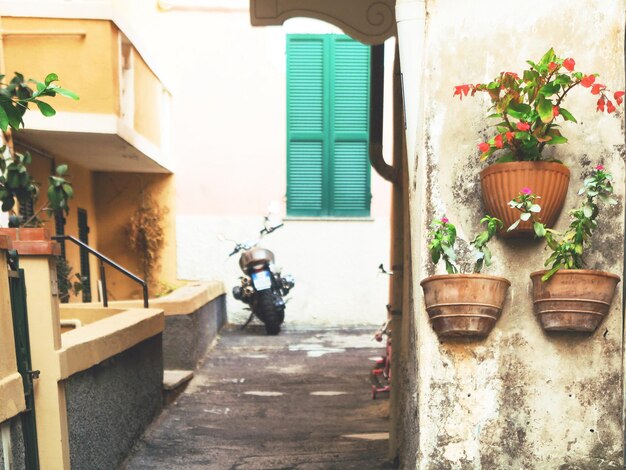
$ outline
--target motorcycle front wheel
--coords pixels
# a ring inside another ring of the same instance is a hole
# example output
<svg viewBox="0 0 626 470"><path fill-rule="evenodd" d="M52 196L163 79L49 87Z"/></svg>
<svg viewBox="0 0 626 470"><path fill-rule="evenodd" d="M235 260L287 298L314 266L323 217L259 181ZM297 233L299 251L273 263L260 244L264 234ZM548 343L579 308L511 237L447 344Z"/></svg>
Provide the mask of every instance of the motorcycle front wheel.
<svg viewBox="0 0 626 470"><path fill-rule="evenodd" d="M257 292L257 312L255 312L260 319L264 322L265 328L268 335L275 335L279 334L284 316L284 309L278 309L274 302L274 294L270 289Z"/></svg>

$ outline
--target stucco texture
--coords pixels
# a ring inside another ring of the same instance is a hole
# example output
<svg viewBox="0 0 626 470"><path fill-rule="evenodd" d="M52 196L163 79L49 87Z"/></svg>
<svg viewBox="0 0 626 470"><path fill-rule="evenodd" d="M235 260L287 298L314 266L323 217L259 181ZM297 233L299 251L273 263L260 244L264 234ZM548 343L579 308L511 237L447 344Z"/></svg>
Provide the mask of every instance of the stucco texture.
<svg viewBox="0 0 626 470"><path fill-rule="evenodd" d="M403 462L413 462L418 469L578 469L623 468L622 290L619 286L608 317L593 335L545 334L534 315L529 273L541 268L547 255L540 241L493 241L494 265L483 272L508 278L512 283L501 319L487 340L439 340L430 326L419 281L435 272L427 252L427 228L431 221L445 214L457 227L462 255L479 227L479 219L485 212L481 199L477 145L491 135L486 117L490 103L485 95L460 100L452 97L454 84L487 82L501 71L522 71L526 59L537 60L552 46L560 56L575 58L577 70L601 73L601 81L615 90L624 89L624 2L582 1L524 2L511 11L501 2L486 0L464 3L451 0L427 1L426 51L423 81L423 127L418 130L418 156L408 158L412 170L411 201L415 330L417 340L415 356L407 358L417 364L417 382L404 398L417 401L417 419L412 438L402 446ZM563 230L568 224L567 212L579 204L577 190L595 165L602 164L614 175L617 206L602 211L597 232L587 258L588 267L622 275L624 246L624 150L623 107L614 115L596 113L596 99L587 89L573 90L565 104L581 124L566 123L561 130L570 142L546 153L566 163L572 172L568 197L556 227ZM472 261L466 256L466 270Z"/></svg>

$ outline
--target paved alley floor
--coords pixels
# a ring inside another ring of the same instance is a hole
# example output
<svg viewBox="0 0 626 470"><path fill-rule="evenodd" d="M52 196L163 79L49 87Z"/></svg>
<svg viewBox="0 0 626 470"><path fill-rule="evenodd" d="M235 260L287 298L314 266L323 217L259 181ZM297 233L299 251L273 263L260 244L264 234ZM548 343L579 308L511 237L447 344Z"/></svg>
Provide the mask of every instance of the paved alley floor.
<svg viewBox="0 0 626 470"><path fill-rule="evenodd" d="M383 348L371 339L373 330L311 331L285 330L278 336L266 336L262 327L250 325L244 332L232 327L223 330L219 341L182 395L165 409L144 435L123 468L127 470L144 469L298 469L357 469L361 470L390 468L387 458L388 432L388 399L386 395L373 401L370 396L369 375L373 357L383 354Z"/></svg>

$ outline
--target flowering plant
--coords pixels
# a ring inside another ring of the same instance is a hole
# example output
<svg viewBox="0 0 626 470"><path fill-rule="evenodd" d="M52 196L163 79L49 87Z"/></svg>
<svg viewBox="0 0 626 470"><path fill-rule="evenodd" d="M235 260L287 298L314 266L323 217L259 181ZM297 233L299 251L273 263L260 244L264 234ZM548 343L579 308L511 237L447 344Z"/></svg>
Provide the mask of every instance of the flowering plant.
<svg viewBox="0 0 626 470"><path fill-rule="evenodd" d="M548 228L535 218L539 210L531 210L535 205L536 196L531 191L527 194L523 191L513 200L508 204L522 212L520 218L524 220L533 220L536 236L545 237L547 245L552 252L546 261L545 266L550 268L542 278L544 282L551 277L560 269L582 269L585 265L583 256L585 248L590 244L592 235L597 227L597 219L599 212L598 200L609 205L614 205L618 202L613 198L612 175L606 171L602 165L598 165L590 177L586 178L583 185L578 194L587 196L580 207L570 211L570 226L563 234Z"/></svg>
<svg viewBox="0 0 626 470"><path fill-rule="evenodd" d="M442 219L434 221L431 225L432 230L430 234L431 241L429 247L433 263L437 264L440 260L444 261L447 273L452 274L459 272L455 264L456 258L456 254L454 246L456 241L456 227L449 222L448 218L444 217ZM488 243L502 227L503 223L497 218L487 215L481 219L481 224L486 224L486 229L475 236L474 240L470 243L476 251L476 261L474 265L474 273L480 273L483 266L491 266L491 252L488 247Z"/></svg>
<svg viewBox="0 0 626 470"><path fill-rule="evenodd" d="M477 146L481 153L480 160L485 161L501 150L497 163L516 161L536 161L542 159L542 151L546 145L556 145L566 143L568 139L562 135L559 129L559 122L564 121L577 122L573 115L566 109L562 107L563 101L571 90L579 85L589 89L592 94L598 96L597 111L613 113L624 100L624 91L617 91L611 95L606 86L595 81L599 74L586 74L575 70L575 60L571 58L558 58L551 47L538 62L527 61L531 68L524 70L521 76L512 72L503 72L487 84L467 84L456 86L453 96L457 96L461 99L469 94L473 96L477 91L486 92L491 99L493 113L487 117L497 120L495 136Z"/></svg>

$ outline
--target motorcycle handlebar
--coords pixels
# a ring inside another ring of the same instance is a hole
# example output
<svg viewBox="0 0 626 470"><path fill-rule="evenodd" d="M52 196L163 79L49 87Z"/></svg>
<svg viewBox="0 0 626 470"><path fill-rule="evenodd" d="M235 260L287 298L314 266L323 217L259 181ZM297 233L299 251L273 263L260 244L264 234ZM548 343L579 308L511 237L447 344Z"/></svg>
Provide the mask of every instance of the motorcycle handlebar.
<svg viewBox="0 0 626 470"><path fill-rule="evenodd" d="M278 225L270 228L269 229L266 227L259 231L261 235L265 234L269 234L276 230L280 228L285 224L282 223Z"/></svg>

